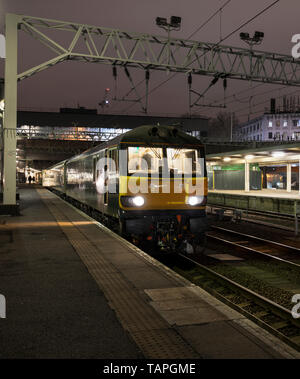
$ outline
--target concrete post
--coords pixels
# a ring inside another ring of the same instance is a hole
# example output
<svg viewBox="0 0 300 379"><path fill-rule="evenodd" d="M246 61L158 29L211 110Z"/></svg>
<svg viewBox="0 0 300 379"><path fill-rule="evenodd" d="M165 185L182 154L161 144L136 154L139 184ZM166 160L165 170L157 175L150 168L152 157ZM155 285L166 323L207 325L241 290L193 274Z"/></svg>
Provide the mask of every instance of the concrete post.
<svg viewBox="0 0 300 379"><path fill-rule="evenodd" d="M4 151L3 174L3 184L4 188L3 195L3 204L8 205L16 205L16 139L17 95L17 30L19 16L11 14L6 14L6 50L5 73L5 101L4 122L3 135Z"/></svg>
<svg viewBox="0 0 300 379"><path fill-rule="evenodd" d="M300 194L300 159L299 162L298 169L299 167L298 176L298 184L299 196Z"/></svg>
<svg viewBox="0 0 300 379"><path fill-rule="evenodd" d="M248 163L245 159L245 192L249 192L250 190L250 168L249 161Z"/></svg>
<svg viewBox="0 0 300 379"><path fill-rule="evenodd" d="M287 163L287 192L291 192L291 163Z"/></svg>
<svg viewBox="0 0 300 379"><path fill-rule="evenodd" d="M299 210L299 206L297 200L295 200L294 203L294 214L295 224L294 233L295 231L295 236L298 236L299 231L299 227L298 218L300 213Z"/></svg>

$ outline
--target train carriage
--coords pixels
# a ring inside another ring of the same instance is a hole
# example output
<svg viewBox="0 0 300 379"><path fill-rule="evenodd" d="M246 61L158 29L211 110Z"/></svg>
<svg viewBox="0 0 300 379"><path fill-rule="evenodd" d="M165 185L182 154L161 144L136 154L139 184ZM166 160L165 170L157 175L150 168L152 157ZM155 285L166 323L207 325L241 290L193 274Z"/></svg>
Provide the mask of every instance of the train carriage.
<svg viewBox="0 0 300 379"><path fill-rule="evenodd" d="M97 211L101 215L114 222L118 223L121 233L133 237L135 241L147 240L152 241L164 248L173 249L183 245L191 247L202 244L206 228L205 208L207 196L207 179L204 148L199 140L171 126L157 126L149 125L136 128L116 138L92 148L83 153L49 168L43 172L43 185L54 189L64 196L83 205L85 209Z"/></svg>

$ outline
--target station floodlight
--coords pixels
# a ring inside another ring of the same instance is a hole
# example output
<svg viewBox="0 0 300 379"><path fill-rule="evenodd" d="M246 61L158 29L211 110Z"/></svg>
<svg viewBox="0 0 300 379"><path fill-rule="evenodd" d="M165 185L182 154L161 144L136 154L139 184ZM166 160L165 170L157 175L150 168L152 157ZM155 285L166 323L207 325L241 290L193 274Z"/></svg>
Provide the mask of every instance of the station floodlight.
<svg viewBox="0 0 300 379"><path fill-rule="evenodd" d="M156 19L156 24L159 26L168 26L167 20L166 18L158 17Z"/></svg>
<svg viewBox="0 0 300 379"><path fill-rule="evenodd" d="M264 37L264 33L259 31L255 31L254 35L251 38L249 34L250 33L241 32L240 35L240 39L249 45L252 50L253 45L256 45L261 43Z"/></svg>
<svg viewBox="0 0 300 379"><path fill-rule="evenodd" d="M241 32L240 35L241 40L248 40L250 38L249 33L247 33Z"/></svg>
<svg viewBox="0 0 300 379"><path fill-rule="evenodd" d="M259 31L255 31L254 37L253 38L257 41L259 41L263 39L264 37L264 33Z"/></svg>
<svg viewBox="0 0 300 379"><path fill-rule="evenodd" d="M177 28L181 26L181 17L175 16L171 16L170 23L171 27Z"/></svg>
<svg viewBox="0 0 300 379"><path fill-rule="evenodd" d="M170 21L169 23L167 19L168 18L158 17L156 19L156 25L168 31L168 33L169 33L171 29L178 30L180 29L181 23L181 17L175 16L171 16Z"/></svg>

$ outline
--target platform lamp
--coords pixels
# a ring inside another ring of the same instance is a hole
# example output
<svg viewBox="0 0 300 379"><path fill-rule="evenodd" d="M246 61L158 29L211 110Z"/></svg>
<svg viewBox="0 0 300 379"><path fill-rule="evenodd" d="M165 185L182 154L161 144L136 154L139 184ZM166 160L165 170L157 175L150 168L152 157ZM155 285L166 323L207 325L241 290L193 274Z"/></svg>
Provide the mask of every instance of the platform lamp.
<svg viewBox="0 0 300 379"><path fill-rule="evenodd" d="M264 37L264 33L259 31L255 31L253 36L251 38L249 34L250 33L241 32L240 35L240 39L246 43L250 48L250 63L251 85L252 87L252 78L253 62L252 64L253 46L256 45L260 45L262 42Z"/></svg>
<svg viewBox="0 0 300 379"><path fill-rule="evenodd" d="M181 17L175 16L171 16L170 21L169 23L166 18L161 17L157 17L156 20L156 25L161 28L167 31L168 35L168 64L167 62L168 66L170 62L170 34L171 30L180 30L181 24Z"/></svg>

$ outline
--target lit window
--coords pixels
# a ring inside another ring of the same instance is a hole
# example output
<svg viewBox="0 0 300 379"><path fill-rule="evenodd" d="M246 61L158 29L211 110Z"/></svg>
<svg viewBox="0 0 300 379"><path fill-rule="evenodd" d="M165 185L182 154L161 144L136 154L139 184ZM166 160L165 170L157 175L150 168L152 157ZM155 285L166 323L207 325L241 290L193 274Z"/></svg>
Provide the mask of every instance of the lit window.
<svg viewBox="0 0 300 379"><path fill-rule="evenodd" d="M162 148L142 147L138 146L136 147L128 147L128 173L131 174L137 173L144 174L157 173L159 170L159 166L162 165L163 153Z"/></svg>
<svg viewBox="0 0 300 379"><path fill-rule="evenodd" d="M280 120L276 120L276 127L280 127Z"/></svg>
<svg viewBox="0 0 300 379"><path fill-rule="evenodd" d="M269 127L272 127L273 126L273 122L270 120L268 124Z"/></svg>
<svg viewBox="0 0 300 379"><path fill-rule="evenodd" d="M287 120L284 120L283 123L283 127L287 127L288 125Z"/></svg>

